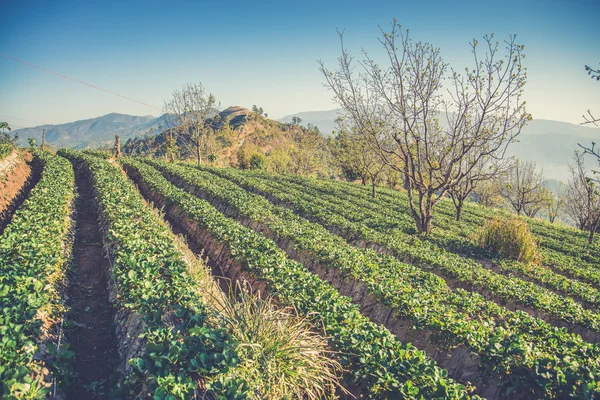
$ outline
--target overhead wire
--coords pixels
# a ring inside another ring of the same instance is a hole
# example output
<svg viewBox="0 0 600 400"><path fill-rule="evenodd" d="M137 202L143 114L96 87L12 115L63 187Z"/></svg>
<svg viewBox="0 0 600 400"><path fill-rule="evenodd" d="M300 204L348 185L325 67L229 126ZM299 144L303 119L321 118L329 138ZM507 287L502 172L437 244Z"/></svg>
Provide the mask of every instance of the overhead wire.
<svg viewBox="0 0 600 400"><path fill-rule="evenodd" d="M98 90L120 97L124 99L132 101L154 109L161 110L160 108L155 106L132 98L115 92L107 89L102 88L92 84L70 77L52 70L38 66L33 64L11 56L1 53L0 52L0 56L23 64L52 74L78 83L92 88Z"/></svg>

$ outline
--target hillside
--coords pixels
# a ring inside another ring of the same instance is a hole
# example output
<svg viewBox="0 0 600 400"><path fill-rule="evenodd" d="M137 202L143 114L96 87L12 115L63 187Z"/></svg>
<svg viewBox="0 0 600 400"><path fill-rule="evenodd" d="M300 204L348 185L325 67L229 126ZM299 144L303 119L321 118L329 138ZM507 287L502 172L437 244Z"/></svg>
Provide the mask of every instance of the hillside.
<svg viewBox="0 0 600 400"><path fill-rule="evenodd" d="M213 133L203 147L202 152L205 157L211 156L214 165L248 168L254 155L256 162L270 165L271 170L290 173L313 172L319 159L325 156L325 140L322 135L304 127L280 122L256 115L249 110L239 106L232 106L220 112L214 117L207 120L206 125L211 127ZM124 153L134 155L147 155L160 156L164 155L164 142L171 131L168 130L152 137L140 137L129 140L124 144ZM194 149L189 140L189 135L181 134L176 137L180 156L194 159Z"/></svg>

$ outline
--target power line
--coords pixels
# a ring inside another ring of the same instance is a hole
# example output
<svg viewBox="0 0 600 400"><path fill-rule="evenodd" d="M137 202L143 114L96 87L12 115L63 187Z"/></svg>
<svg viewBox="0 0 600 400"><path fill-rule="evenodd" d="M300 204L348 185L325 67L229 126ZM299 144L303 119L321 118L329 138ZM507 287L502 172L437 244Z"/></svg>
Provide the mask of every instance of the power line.
<svg viewBox="0 0 600 400"><path fill-rule="evenodd" d="M50 125L42 122L25 119L22 118L5 115L0 115L0 117L5 118L19 120L34 123L42 125Z"/></svg>
<svg viewBox="0 0 600 400"><path fill-rule="evenodd" d="M104 92L109 93L128 100L159 110L161 110L160 108L150 104L128 97L106 89L75 79L51 70L41 67L19 59L10 56L5 54L0 53L0 56L10 59L31 67L36 68L41 70L55 75L87 86Z"/></svg>

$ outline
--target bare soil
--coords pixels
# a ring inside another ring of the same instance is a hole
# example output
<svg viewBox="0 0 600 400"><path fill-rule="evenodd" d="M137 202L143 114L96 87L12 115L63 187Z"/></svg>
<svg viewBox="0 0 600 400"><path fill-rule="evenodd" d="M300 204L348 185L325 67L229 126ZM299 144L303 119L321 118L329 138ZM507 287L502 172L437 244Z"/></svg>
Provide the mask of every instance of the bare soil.
<svg viewBox="0 0 600 400"><path fill-rule="evenodd" d="M22 203L35 183L39 180L39 171L34 167L35 173L32 173L32 155L29 153L24 153L24 160L20 161L17 165L6 173L0 173L0 235L13 217L12 216Z"/></svg>
<svg viewBox="0 0 600 400"><path fill-rule="evenodd" d="M76 184L79 195L77 202L76 233L73 257L74 265L69 279L68 298L70 324L67 330L67 337L75 356L73 362L74 377L68 395L69 399L106 399L115 397L115 393L111 393L111 388L117 387L115 372L118 361L117 344L114 327L115 312L109 301L108 279L109 263L102 252L102 237L99 226L91 183L84 171L76 169Z"/></svg>

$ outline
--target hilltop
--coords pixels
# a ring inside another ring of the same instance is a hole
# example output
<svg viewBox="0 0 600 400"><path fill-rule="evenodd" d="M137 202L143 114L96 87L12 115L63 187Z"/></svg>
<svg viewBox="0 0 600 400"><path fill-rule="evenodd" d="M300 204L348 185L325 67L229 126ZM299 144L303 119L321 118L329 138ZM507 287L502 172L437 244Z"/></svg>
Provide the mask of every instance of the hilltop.
<svg viewBox="0 0 600 400"><path fill-rule="evenodd" d="M245 168L249 167L251 162L265 164L270 163L273 170L298 173L302 171L314 171L318 159L325 156L325 138L318 132L299 125L279 122L254 113L248 109L238 106L231 106L206 121L206 125L211 127L214 131L203 148L203 154L211 158L215 165L240 167ZM134 155L149 155L160 156L164 154L164 145L166 138L172 131L169 129L155 136L137 137L125 142L124 153ZM181 134L177 136L177 144L182 157L193 157L194 152L189 141L189 135Z"/></svg>

